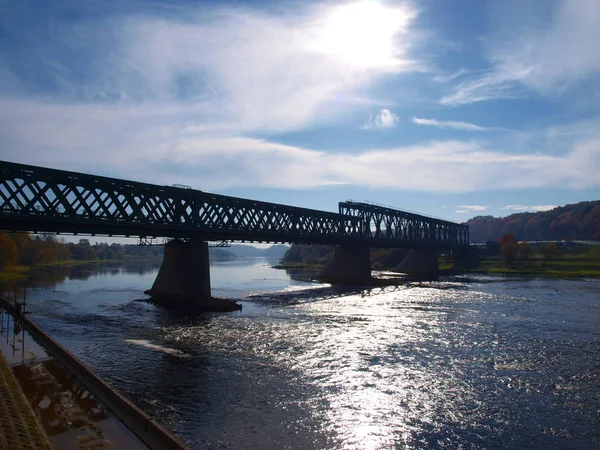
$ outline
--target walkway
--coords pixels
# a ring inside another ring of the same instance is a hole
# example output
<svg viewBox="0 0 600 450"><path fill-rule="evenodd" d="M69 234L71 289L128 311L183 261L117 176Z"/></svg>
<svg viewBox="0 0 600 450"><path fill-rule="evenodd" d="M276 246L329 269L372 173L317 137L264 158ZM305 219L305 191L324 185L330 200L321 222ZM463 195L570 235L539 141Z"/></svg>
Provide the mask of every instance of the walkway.
<svg viewBox="0 0 600 450"><path fill-rule="evenodd" d="M4 356L0 352L0 450L50 450L54 448L43 430L39 421L22 391L17 380Z"/></svg>

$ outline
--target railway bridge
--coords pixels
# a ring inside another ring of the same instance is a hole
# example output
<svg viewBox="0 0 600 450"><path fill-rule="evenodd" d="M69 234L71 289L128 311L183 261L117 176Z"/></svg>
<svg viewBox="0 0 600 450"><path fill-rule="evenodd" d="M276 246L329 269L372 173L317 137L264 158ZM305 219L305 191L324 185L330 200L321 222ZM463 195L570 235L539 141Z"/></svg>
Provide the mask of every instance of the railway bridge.
<svg viewBox="0 0 600 450"><path fill-rule="evenodd" d="M255 242L318 244L337 245L333 262L322 272L321 277L332 282L363 282L371 278L369 249L373 247L411 249L398 269L410 274L437 273L437 253L442 250L451 250L459 254L469 247L468 226L375 204L351 201L340 202L336 213L208 193L183 186L164 186L8 162L0 160L0 229L10 231L46 232L116 236L159 237L174 238L166 247L163 263L152 288L148 291L157 301L170 304L201 302L210 297L210 283L207 242L237 240Z"/></svg>

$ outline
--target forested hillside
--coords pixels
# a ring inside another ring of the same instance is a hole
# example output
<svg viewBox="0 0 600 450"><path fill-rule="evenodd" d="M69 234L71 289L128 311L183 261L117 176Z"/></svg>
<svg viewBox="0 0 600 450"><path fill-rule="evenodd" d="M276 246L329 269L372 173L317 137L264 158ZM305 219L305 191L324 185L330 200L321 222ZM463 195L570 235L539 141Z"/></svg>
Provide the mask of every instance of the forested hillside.
<svg viewBox="0 0 600 450"><path fill-rule="evenodd" d="M481 216L475 217L464 223L470 226L470 239L474 242L484 242L490 240L497 241L505 234L514 234L519 241L552 240L600 240L600 200L590 202L583 202L562 206L549 211L534 213L520 213L501 218L495 218L491 216Z"/></svg>
<svg viewBox="0 0 600 450"><path fill-rule="evenodd" d="M282 259L282 264L299 264L315 266L325 266L332 261L334 254L335 246L321 245L309 245L293 244L287 251ZM371 264L373 268L377 270L393 268L400 263L407 253L407 249L383 249L371 248Z"/></svg>

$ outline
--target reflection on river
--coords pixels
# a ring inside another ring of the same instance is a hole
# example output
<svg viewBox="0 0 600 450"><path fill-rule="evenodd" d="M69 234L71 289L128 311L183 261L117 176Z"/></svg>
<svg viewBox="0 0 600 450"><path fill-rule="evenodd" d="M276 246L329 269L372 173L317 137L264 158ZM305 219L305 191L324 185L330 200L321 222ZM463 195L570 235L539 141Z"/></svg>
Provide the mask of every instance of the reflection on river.
<svg viewBox="0 0 600 450"><path fill-rule="evenodd" d="M146 271L112 267L71 271L63 281L41 283L26 295L33 319L98 373L195 448L451 448L530 447L594 448L600 446L600 285L597 280L541 280L477 276L392 287L338 287L290 279L285 272L272 269L263 259L216 264L211 267L213 294L240 299L244 309L240 312L187 317L139 301L156 276L157 267Z"/></svg>

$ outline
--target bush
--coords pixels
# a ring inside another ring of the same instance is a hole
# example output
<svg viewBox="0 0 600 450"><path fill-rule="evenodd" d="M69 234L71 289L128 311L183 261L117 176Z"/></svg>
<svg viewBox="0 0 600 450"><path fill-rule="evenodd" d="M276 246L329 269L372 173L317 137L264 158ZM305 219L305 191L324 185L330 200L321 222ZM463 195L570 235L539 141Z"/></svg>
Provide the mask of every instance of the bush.
<svg viewBox="0 0 600 450"><path fill-rule="evenodd" d="M4 233L0 235L0 269L4 269L9 266L17 264L17 248L12 238Z"/></svg>

